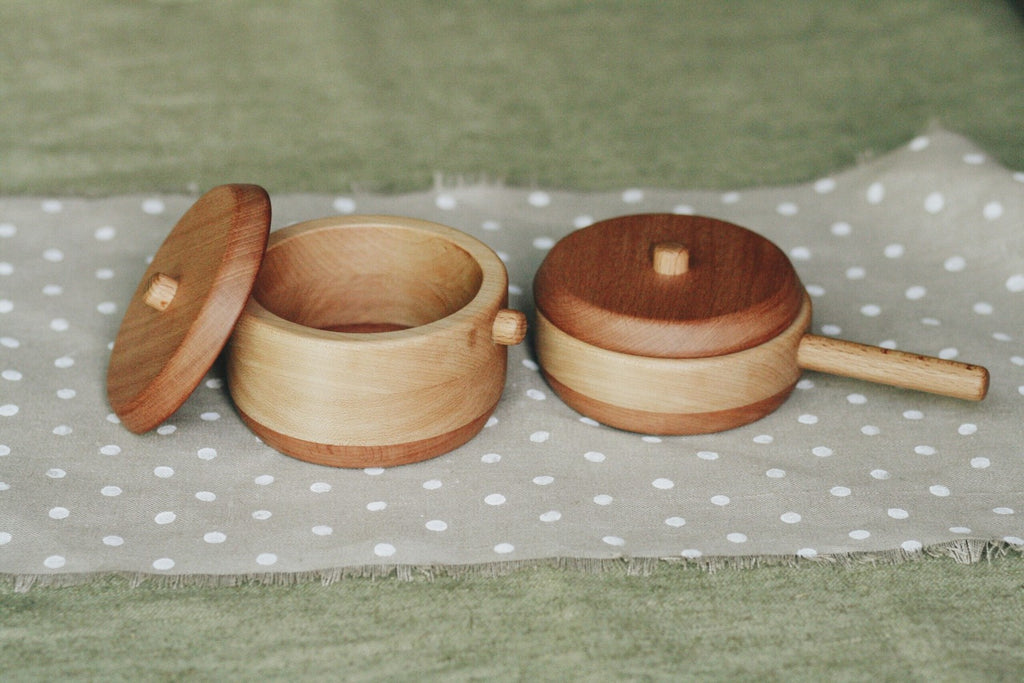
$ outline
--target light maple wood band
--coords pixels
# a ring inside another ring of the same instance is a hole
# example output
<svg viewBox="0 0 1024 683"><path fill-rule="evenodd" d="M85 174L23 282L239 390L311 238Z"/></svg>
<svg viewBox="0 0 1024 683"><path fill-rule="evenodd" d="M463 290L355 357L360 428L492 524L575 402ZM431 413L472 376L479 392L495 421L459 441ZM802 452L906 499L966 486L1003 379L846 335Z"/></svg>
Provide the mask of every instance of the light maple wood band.
<svg viewBox="0 0 1024 683"><path fill-rule="evenodd" d="M527 330L527 322L525 314L519 311L510 309L502 309L496 315L492 329L492 339L494 343L507 346L520 344L525 337Z"/></svg>
<svg viewBox="0 0 1024 683"><path fill-rule="evenodd" d="M689 253L685 246L676 242L665 242L655 245L653 252L653 268L658 274L671 276L685 274L689 269Z"/></svg>
<svg viewBox="0 0 1024 683"><path fill-rule="evenodd" d="M798 346L797 363L801 368L967 400L982 400L988 392L989 374L985 368L953 361L813 335L805 335Z"/></svg>
<svg viewBox="0 0 1024 683"><path fill-rule="evenodd" d="M538 312L536 325L538 358L545 371L562 384L576 392L597 401L626 409L669 414L702 413L732 410L770 399L791 388L798 379L800 371L796 363L796 349L810 322L811 306L806 298L798 316L788 328L771 340L747 350L708 358L669 359L630 355L604 349L583 342L565 333Z"/></svg>
<svg viewBox="0 0 1024 683"><path fill-rule="evenodd" d="M151 279L145 297L145 304L159 311L164 311L167 309L174 298L178 288L178 281L170 276L163 273L156 273Z"/></svg>

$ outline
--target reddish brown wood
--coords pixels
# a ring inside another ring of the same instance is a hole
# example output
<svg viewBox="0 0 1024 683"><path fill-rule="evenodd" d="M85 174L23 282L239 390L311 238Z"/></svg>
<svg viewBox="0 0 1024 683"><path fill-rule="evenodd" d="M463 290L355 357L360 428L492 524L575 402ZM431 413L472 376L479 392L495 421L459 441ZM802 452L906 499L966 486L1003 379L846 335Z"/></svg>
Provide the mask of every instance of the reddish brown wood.
<svg viewBox="0 0 1024 683"><path fill-rule="evenodd" d="M270 202L266 191L256 185L227 185L216 187L200 198L179 221L155 255L126 310L112 353L107 374L108 401L124 425L134 433L151 430L168 418L187 399L209 369L226 342L252 290L267 241L270 222Z"/></svg>
<svg viewBox="0 0 1024 683"><path fill-rule="evenodd" d="M785 254L770 241L745 228L716 219L668 214L645 214L609 219L568 235L552 248L535 277L534 292L539 310L558 327L578 339L609 350L650 357L687 358L717 356L758 345L779 334L794 320L805 296L799 278ZM677 252L685 250L686 265L655 266L655 247L668 244ZM664 274L658 270L682 272Z"/></svg>

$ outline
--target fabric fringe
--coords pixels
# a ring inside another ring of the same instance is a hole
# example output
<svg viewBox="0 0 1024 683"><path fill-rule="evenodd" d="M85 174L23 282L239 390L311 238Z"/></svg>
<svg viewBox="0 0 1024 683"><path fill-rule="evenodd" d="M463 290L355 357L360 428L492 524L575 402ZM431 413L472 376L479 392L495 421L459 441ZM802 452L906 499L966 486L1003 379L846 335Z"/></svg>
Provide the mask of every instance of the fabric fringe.
<svg viewBox="0 0 1024 683"><path fill-rule="evenodd" d="M32 589L58 588L84 585L110 579L122 579L132 588L143 586L161 588L207 588L253 586L292 586L318 582L326 586L345 580L394 580L408 582L421 581L430 582L443 578L483 577L498 578L523 571L547 568L593 574L615 574L645 578L666 567L677 567L714 573L723 570L747 570L765 567L791 567L827 565L845 568L868 565L884 566L935 558L946 558L965 565L989 562L1009 556L1024 557L1024 547L1001 541L961 539L911 552L902 550L823 555L810 558L792 555L744 556L722 556L692 559L678 557L614 558L605 559L565 557L459 565L366 565L299 572L270 572L239 574L201 574L171 575L125 571L59 574L0 574L0 580L21 594Z"/></svg>

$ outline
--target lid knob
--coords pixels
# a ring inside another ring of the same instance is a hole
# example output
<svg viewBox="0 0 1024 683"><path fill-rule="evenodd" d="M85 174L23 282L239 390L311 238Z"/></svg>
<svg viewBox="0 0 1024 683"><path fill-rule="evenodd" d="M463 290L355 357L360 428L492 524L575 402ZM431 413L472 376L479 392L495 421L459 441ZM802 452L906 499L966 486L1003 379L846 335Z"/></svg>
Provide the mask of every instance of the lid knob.
<svg viewBox="0 0 1024 683"><path fill-rule="evenodd" d="M653 268L658 274L672 276L686 273L689 269L689 253L685 246L677 242L662 242L654 245L653 256Z"/></svg>
<svg viewBox="0 0 1024 683"><path fill-rule="evenodd" d="M158 272L151 279L144 300L147 305L161 312L167 309L175 296L178 286L178 281L171 277L163 273Z"/></svg>

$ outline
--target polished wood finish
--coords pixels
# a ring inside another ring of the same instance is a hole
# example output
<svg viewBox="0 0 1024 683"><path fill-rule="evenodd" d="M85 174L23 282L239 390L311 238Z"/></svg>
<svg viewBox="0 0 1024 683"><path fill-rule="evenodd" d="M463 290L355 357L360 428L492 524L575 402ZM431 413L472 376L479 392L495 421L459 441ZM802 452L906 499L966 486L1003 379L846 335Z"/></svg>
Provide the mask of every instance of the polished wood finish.
<svg viewBox="0 0 1024 683"><path fill-rule="evenodd" d="M478 431L481 417L489 414L502 394L506 373L507 344L522 339L521 314L506 309L508 278L503 264L489 247L457 230L426 221L382 216L345 216L305 222L272 233L254 293L237 324L228 351L228 380L232 397L248 423L278 449L302 460L354 467L412 462L453 449Z"/></svg>
<svg viewBox="0 0 1024 683"><path fill-rule="evenodd" d="M133 432L145 432L161 424L187 399L214 362L227 339L251 291L266 244L270 221L270 202L266 192L256 185L224 185L208 191L182 216L155 255L126 310L112 351L107 376L108 400L123 424Z"/></svg>

